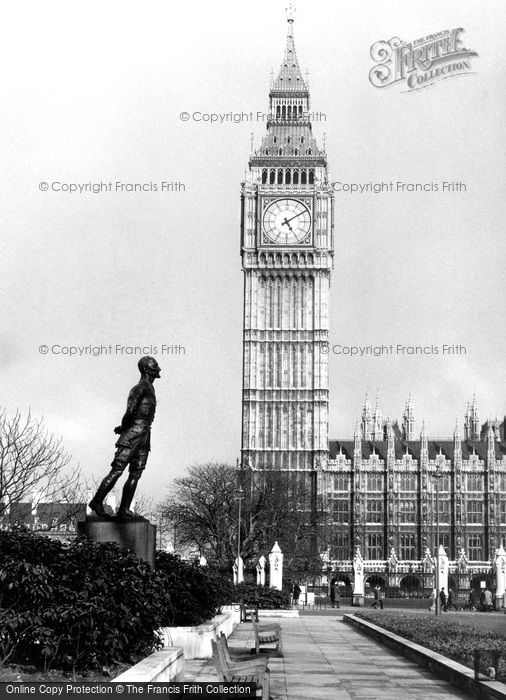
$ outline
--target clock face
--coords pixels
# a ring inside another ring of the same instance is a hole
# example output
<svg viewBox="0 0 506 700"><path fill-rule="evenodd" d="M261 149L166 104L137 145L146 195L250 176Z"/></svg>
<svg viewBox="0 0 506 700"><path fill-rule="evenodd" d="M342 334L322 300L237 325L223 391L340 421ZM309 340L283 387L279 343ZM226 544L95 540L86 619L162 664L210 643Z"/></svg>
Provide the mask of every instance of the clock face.
<svg viewBox="0 0 506 700"><path fill-rule="evenodd" d="M291 245L299 243L306 238L310 231L311 227L311 216L308 208L301 201L294 199L280 199L275 201L266 208L263 217L263 228L265 233L271 241L279 245Z"/></svg>

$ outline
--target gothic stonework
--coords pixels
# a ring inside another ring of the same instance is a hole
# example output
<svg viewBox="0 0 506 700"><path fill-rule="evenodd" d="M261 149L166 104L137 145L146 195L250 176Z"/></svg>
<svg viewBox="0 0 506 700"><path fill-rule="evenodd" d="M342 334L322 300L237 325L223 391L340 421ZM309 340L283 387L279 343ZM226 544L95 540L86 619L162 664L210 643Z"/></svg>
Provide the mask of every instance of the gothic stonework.
<svg viewBox="0 0 506 700"><path fill-rule="evenodd" d="M313 136L309 112L309 90L298 65L293 36L293 16L289 15L285 58L270 90L267 131L259 147L250 157L248 176L242 186L242 231L241 250L244 276L243 405L242 463L257 471L276 469L301 472L307 476L314 490L316 483L315 471L325 469L328 456L328 316L330 276L333 250L333 222L332 191L328 183L326 155Z"/></svg>
<svg viewBox="0 0 506 700"><path fill-rule="evenodd" d="M450 559L450 576L467 575L450 585L471 585L473 576L490 574L495 545L503 542L506 523L506 458L505 423L497 419L481 424L475 396L466 408L462 440L458 427L451 438L428 438L424 422L417 440L413 401L409 396L400 422L384 418L377 399L373 411L367 397L353 439L329 440L328 337L330 276L333 265L334 201L328 178L326 154L312 134L308 86L299 69L293 37L293 16L289 14L286 50L281 68L270 89L268 127L259 147L250 157L248 174L241 190L241 249L244 289L242 428L242 465L261 475L274 470L288 473L287 484L297 482L306 490L313 509L322 505L331 520L329 548L322 554L329 565L352 576L353 549L363 552L365 572L401 585L405 574L412 587L417 576L421 588L432 588L433 554L441 543ZM441 536L436 543L436 523Z"/></svg>

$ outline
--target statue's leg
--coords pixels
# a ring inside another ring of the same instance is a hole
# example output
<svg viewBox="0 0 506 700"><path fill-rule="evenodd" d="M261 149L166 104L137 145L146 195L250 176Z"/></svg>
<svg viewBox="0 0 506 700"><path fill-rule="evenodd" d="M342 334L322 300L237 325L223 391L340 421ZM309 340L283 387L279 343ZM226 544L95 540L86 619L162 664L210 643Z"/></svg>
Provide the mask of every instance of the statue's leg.
<svg viewBox="0 0 506 700"><path fill-rule="evenodd" d="M114 458L111 464L112 469L106 477L102 481L95 495L89 504L90 509L94 511L99 516L103 516L107 515L103 506L103 501L105 497L112 489L124 471L130 459L132 449L124 446L119 446L116 451Z"/></svg>
<svg viewBox="0 0 506 700"><path fill-rule="evenodd" d="M112 465L113 467L107 476L102 481L95 495L89 504L90 509L94 511L99 516L103 516L107 515L103 506L103 501L106 495L111 491L126 467L126 463L121 464L115 460Z"/></svg>
<svg viewBox="0 0 506 700"><path fill-rule="evenodd" d="M141 476L146 464L148 455L148 450L144 448L140 448L137 453L132 459L130 463L129 474L128 478L124 485L120 505L116 515L123 517L133 517L134 515L130 508L137 486L138 481Z"/></svg>

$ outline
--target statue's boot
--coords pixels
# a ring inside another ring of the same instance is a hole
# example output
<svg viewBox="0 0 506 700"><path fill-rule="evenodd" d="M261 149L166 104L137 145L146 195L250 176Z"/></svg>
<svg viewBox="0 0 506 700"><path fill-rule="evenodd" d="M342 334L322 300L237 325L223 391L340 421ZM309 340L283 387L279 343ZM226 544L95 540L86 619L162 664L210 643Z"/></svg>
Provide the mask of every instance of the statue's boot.
<svg viewBox="0 0 506 700"><path fill-rule="evenodd" d="M122 471L115 470L113 469L102 481L95 495L89 504L90 509L94 511L97 516L106 516L107 514L103 506L103 501L105 497L112 489L118 480L122 473Z"/></svg>
<svg viewBox="0 0 506 700"><path fill-rule="evenodd" d="M123 517L134 518L134 513L129 509L135 493L139 477L134 475L130 474L123 487L122 496L119 508L117 512L117 517Z"/></svg>

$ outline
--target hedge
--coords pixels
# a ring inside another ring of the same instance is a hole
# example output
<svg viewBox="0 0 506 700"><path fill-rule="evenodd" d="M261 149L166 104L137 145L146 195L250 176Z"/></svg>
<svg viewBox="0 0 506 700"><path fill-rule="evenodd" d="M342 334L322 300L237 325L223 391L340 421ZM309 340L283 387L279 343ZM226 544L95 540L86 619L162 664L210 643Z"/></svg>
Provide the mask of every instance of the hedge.
<svg viewBox="0 0 506 700"><path fill-rule="evenodd" d="M471 668L474 666L474 649L493 650L501 650L501 657L497 680L506 681L506 636L502 636L493 632L481 631L472 626L428 615L386 611L369 610L356 612L355 616L369 621L376 625L443 655Z"/></svg>
<svg viewBox="0 0 506 700"><path fill-rule="evenodd" d="M289 607L289 595L287 592L254 584L242 583L232 587L230 597L227 602L230 604L241 602L250 605L258 605L259 608L266 609L281 609Z"/></svg>

